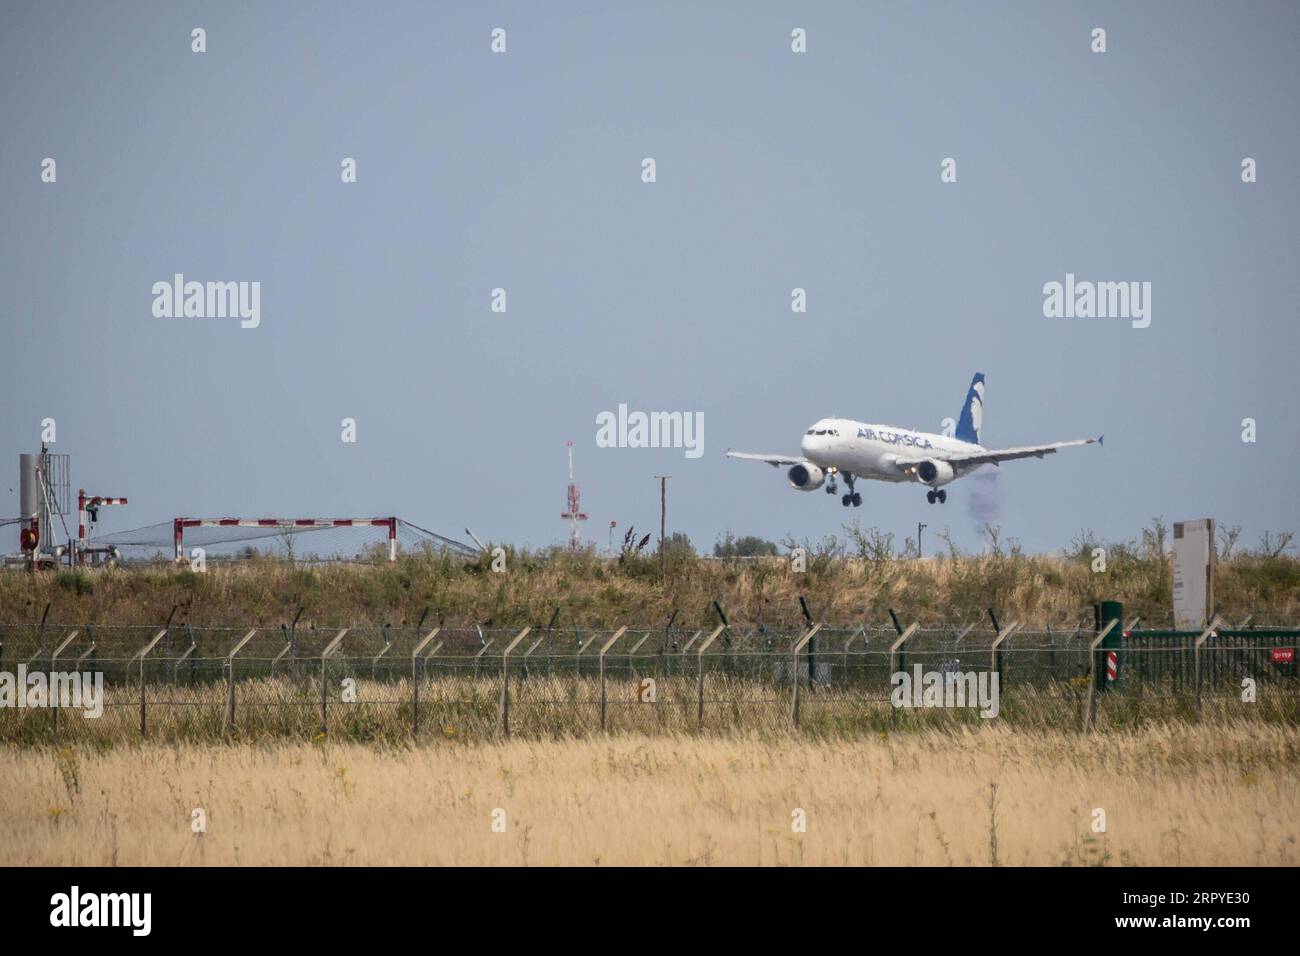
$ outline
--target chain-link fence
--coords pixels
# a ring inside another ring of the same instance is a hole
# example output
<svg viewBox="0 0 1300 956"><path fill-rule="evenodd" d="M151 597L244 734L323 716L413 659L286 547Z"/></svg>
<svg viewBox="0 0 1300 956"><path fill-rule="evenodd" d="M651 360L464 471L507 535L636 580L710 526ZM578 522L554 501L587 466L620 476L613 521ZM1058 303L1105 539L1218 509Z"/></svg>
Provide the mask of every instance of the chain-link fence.
<svg viewBox="0 0 1300 956"><path fill-rule="evenodd" d="M722 626L699 631L461 628L224 628L49 625L0 629L0 742L109 741L136 738L188 741L233 739L478 740L509 736L532 738L617 733L764 733L794 730L817 734L849 734L996 719L1032 726L1085 728L1167 718L1300 720L1300 686L1295 663L1300 630L1129 631L1108 647L1092 629L874 628L811 627L799 633Z"/></svg>

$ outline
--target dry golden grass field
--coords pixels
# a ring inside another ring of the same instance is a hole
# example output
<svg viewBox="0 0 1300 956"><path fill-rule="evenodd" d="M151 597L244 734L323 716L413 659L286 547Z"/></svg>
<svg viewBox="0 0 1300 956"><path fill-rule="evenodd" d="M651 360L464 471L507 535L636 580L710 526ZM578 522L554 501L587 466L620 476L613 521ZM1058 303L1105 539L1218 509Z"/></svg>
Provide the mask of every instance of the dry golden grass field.
<svg viewBox="0 0 1300 956"><path fill-rule="evenodd" d="M357 744L120 746L108 749L0 748L0 865L426 864L511 865L1293 865L1300 860L1300 734L1292 727L1254 724L1218 726L1175 725L1099 735L1027 732L998 727L817 742L792 738L617 738L467 745L451 741L405 749ZM797 810L803 810L807 831L794 833ZM194 833L197 809L205 818L206 832ZM1094 832L1098 809L1105 814L1105 832Z"/></svg>

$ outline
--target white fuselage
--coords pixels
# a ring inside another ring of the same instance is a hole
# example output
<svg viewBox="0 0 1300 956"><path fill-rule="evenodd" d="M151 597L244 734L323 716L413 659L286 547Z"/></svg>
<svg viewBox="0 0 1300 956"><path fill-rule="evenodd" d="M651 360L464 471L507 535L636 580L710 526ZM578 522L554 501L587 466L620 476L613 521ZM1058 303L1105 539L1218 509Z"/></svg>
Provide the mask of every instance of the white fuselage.
<svg viewBox="0 0 1300 956"><path fill-rule="evenodd" d="M808 459L829 473L850 473L856 477L896 482L916 481L914 476L900 471L892 463L895 459L925 457L945 461L951 454L983 451L982 446L941 435L888 426L835 418L820 420L808 429L801 440L801 452ZM957 477L972 469L954 467Z"/></svg>

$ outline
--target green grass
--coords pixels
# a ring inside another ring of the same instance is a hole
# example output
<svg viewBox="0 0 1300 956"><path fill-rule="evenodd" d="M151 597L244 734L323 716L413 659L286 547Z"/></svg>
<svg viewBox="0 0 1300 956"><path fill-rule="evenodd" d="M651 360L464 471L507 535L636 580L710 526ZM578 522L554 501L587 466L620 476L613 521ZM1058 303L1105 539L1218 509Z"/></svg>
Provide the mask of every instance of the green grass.
<svg viewBox="0 0 1300 956"><path fill-rule="evenodd" d="M424 615L431 623L515 626L546 624L559 606L559 627L661 626L675 611L681 627L703 627L715 620L712 604L719 601L733 622L753 627L796 629L803 620L797 597L803 595L816 619L835 624L886 623L892 607L903 620L937 624L975 622L992 607L1002 620L1063 627L1090 619L1092 605L1099 600L1121 600L1127 617L1141 616L1145 628L1171 624L1171 570L1160 521L1136 542L1105 543L1108 563L1104 574L1092 571L1093 538L1086 532L1077 537L1064 556L1027 555L990 527L982 554L964 554L950 543L938 557L922 561L900 557L891 536L850 525L845 538L806 543L807 571L795 573L787 557L710 560L696 557L687 545L670 548L663 571L657 555L629 552L614 560L588 551L505 549L505 573L494 573L490 554L472 562L434 553L404 555L392 566L381 560L363 564L309 566L259 557L222 564L210 561L204 574L160 563L137 568L0 574L0 624L35 624L49 604L49 621L64 624L159 624L177 607L176 621L197 625L278 626L302 610L303 620L324 625L413 624ZM1253 624L1300 625L1300 560L1258 552L1242 553L1218 564L1215 596L1219 613L1232 624L1252 615Z"/></svg>

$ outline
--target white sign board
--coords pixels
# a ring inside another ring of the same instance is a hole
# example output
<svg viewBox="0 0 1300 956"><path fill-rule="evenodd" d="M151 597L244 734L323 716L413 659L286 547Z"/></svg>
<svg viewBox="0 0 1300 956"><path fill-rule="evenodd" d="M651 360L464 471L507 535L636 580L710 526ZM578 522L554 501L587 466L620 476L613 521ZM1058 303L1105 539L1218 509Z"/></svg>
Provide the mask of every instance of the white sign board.
<svg viewBox="0 0 1300 956"><path fill-rule="evenodd" d="M1173 606L1176 629L1202 629L1208 621L1213 608L1214 544L1214 519L1176 522L1173 527Z"/></svg>

